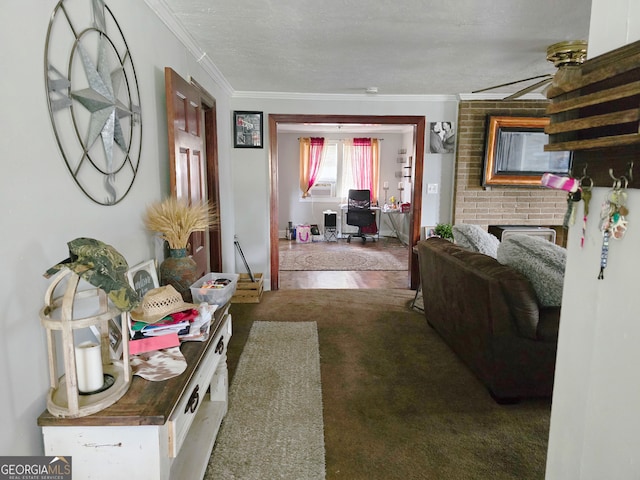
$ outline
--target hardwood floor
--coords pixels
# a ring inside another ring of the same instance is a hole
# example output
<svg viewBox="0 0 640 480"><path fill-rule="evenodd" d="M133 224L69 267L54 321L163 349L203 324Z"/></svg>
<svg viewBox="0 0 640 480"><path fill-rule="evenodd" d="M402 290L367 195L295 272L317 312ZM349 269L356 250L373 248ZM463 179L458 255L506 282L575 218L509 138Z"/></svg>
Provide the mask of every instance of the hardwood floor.
<svg viewBox="0 0 640 480"><path fill-rule="evenodd" d="M410 289L410 282L408 270L398 271L281 271L279 273L279 289L378 289L382 288L397 289ZM376 248L384 249L388 242L397 240L381 238L379 241L375 242ZM287 242L289 248L304 248L305 244L297 245ZM342 243L346 240L338 240Z"/></svg>
<svg viewBox="0 0 640 480"><path fill-rule="evenodd" d="M407 271L314 271L280 271L280 289L376 289L380 288L401 289L409 289L409 280Z"/></svg>

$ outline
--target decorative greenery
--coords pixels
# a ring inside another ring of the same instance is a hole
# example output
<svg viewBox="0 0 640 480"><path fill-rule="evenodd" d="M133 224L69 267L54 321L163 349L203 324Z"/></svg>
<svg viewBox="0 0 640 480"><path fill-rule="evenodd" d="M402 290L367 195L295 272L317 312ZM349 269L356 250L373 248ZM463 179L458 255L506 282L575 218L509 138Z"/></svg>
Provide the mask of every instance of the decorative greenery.
<svg viewBox="0 0 640 480"><path fill-rule="evenodd" d="M434 230L437 236L438 236L445 239L453 240L452 225L447 223L441 223L437 225L436 226Z"/></svg>
<svg viewBox="0 0 640 480"><path fill-rule="evenodd" d="M144 223L147 229L160 233L163 239L167 241L171 249L179 249L186 248L190 236L193 232L204 231L218 222L218 215L214 206L206 203L196 204L189 204L185 201L179 200L174 197L168 197L164 201L151 204L145 212Z"/></svg>

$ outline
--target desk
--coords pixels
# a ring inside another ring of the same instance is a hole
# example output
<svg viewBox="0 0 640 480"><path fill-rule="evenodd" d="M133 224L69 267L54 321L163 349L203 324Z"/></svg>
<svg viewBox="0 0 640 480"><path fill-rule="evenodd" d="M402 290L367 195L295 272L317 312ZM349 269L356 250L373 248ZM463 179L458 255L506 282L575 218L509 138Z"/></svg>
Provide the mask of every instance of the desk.
<svg viewBox="0 0 640 480"><path fill-rule="evenodd" d="M402 220L404 219L404 215L409 212L403 212L399 209L392 209L384 210L383 208L382 213L386 215L392 230L393 235L400 241L402 245L406 246L407 245L402 239L399 231L400 229L398 223L398 216L402 214Z"/></svg>
<svg viewBox="0 0 640 480"><path fill-rule="evenodd" d="M378 206L373 206L369 208L375 213L376 221L376 226L377 234L370 234L371 236L375 236L379 241L381 223L380 212L383 210ZM346 213L348 208L348 204L340 204L341 217L340 238L346 238L345 235L344 229L346 225Z"/></svg>

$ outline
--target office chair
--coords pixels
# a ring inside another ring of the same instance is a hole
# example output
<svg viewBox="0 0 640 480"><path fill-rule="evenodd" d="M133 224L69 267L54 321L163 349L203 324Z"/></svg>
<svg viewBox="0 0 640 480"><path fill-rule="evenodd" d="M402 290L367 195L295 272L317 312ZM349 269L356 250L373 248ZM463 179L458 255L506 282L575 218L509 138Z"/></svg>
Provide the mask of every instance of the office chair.
<svg viewBox="0 0 640 480"><path fill-rule="evenodd" d="M375 212L370 207L371 202L370 195L370 190L349 190L348 197L346 220L347 225L358 226L358 232L354 234L349 234L347 238L347 243L350 243L352 237L358 237L362 238L362 242L365 243L367 234L376 233L377 230ZM374 237L370 235L373 241L375 241ZM370 230L367 232L364 230Z"/></svg>

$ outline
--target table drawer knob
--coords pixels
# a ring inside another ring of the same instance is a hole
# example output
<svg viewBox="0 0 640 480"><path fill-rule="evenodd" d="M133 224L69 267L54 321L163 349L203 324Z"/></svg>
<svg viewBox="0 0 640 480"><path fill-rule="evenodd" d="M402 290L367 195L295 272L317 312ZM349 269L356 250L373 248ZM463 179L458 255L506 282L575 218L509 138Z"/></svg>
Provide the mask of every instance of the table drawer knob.
<svg viewBox="0 0 640 480"><path fill-rule="evenodd" d="M222 354L222 353L224 350L224 336L222 336L217 344L215 349L215 353Z"/></svg>
<svg viewBox="0 0 640 480"><path fill-rule="evenodd" d="M199 403L199 385L196 385L186 405L184 413L189 413L187 412L193 413L195 412Z"/></svg>

